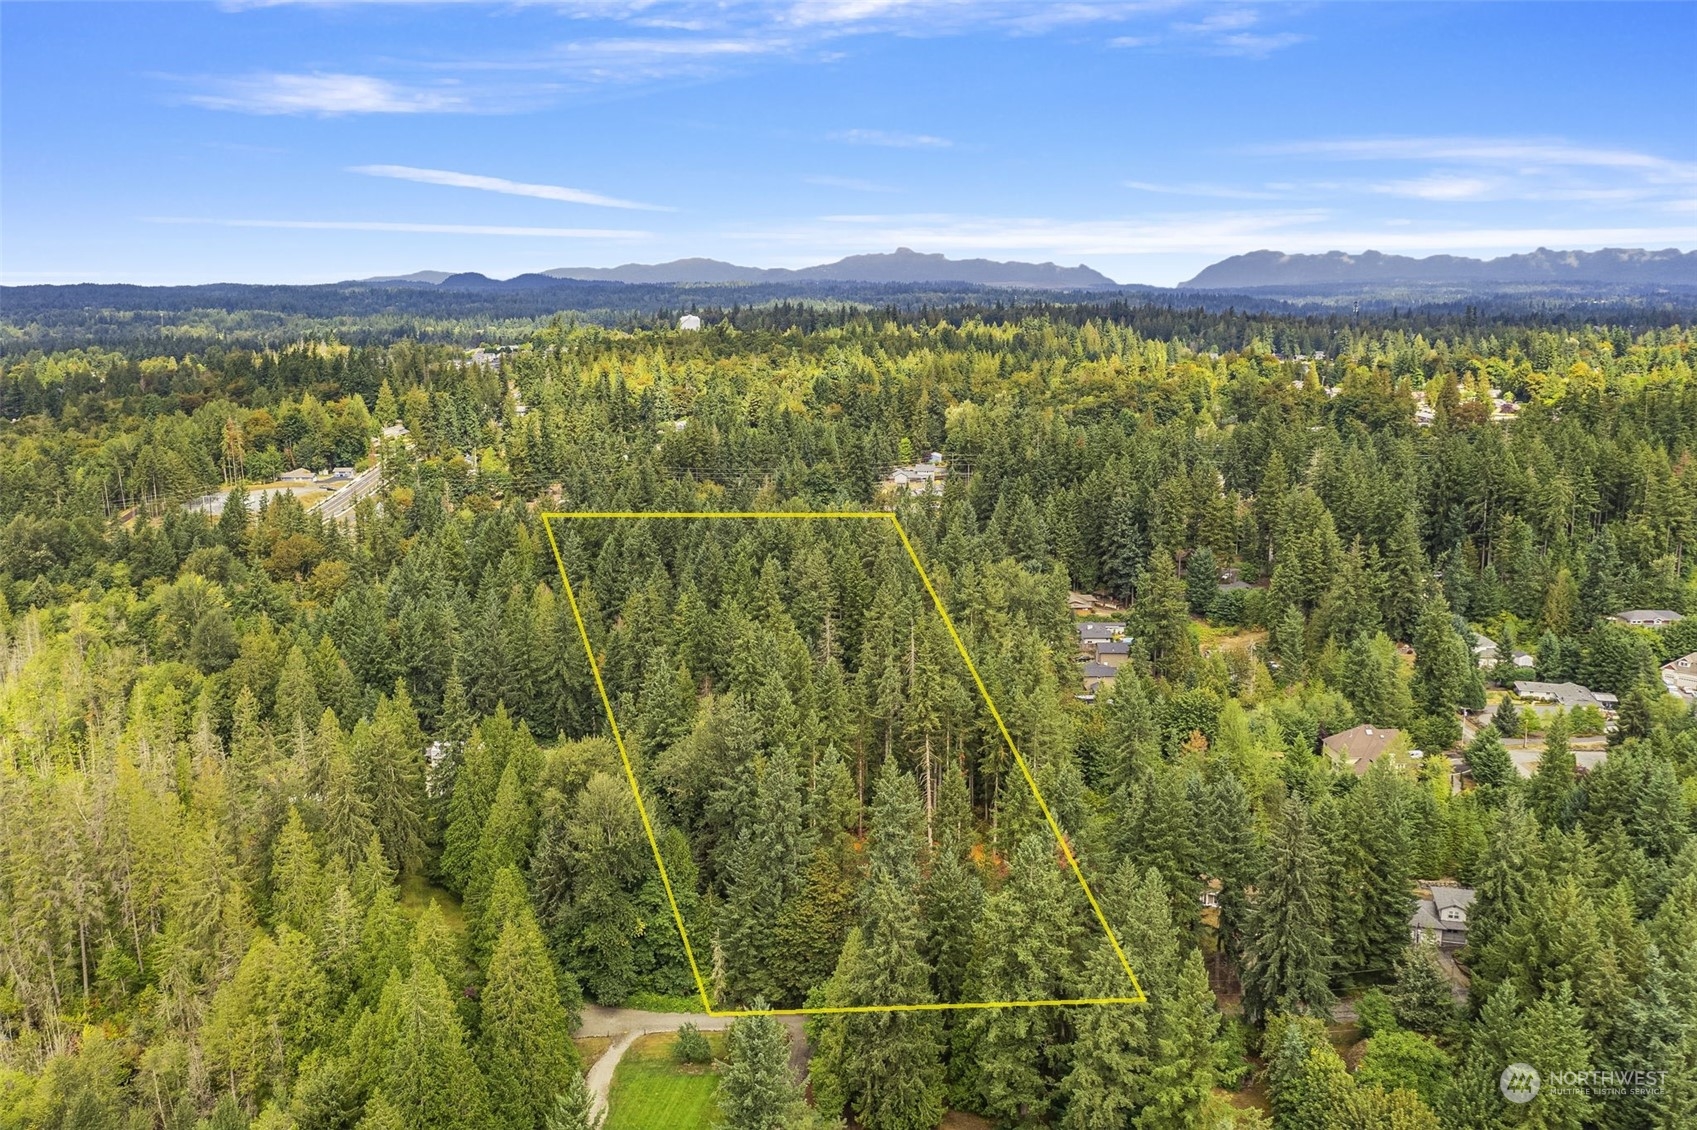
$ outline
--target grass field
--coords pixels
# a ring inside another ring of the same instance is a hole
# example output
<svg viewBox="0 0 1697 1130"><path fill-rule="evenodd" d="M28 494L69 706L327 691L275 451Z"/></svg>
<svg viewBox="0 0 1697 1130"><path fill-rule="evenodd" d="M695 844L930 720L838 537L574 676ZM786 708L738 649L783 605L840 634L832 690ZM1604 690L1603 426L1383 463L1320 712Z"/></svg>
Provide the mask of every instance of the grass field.
<svg viewBox="0 0 1697 1130"><path fill-rule="evenodd" d="M670 1054L675 1035L661 1034L639 1038L625 1054L615 1070L609 1097L609 1111L604 1130L705 1130L712 1126L717 1112L714 1099L719 1077L709 1068L683 1067L674 1063ZM709 1034L716 1056L723 1056L722 1035Z"/></svg>
<svg viewBox="0 0 1697 1130"><path fill-rule="evenodd" d="M582 1062L582 1067L586 1071L603 1056L613 1042L612 1037L574 1037L573 1041Z"/></svg>
<svg viewBox="0 0 1697 1130"><path fill-rule="evenodd" d="M437 903L446 925L457 933L465 933L466 923L460 901L453 893L422 876L409 874L399 880L400 906L409 917L415 918L424 911L432 900Z"/></svg>

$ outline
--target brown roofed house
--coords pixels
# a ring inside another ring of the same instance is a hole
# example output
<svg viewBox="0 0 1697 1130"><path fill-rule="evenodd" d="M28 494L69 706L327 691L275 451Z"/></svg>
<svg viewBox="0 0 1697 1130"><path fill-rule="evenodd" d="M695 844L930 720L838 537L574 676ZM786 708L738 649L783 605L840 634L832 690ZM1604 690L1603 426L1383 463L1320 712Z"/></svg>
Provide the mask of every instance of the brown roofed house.
<svg viewBox="0 0 1697 1130"><path fill-rule="evenodd" d="M1365 775L1371 765L1387 752L1401 735L1401 730L1365 725L1359 725L1323 739L1323 746L1340 764L1352 770L1358 776Z"/></svg>

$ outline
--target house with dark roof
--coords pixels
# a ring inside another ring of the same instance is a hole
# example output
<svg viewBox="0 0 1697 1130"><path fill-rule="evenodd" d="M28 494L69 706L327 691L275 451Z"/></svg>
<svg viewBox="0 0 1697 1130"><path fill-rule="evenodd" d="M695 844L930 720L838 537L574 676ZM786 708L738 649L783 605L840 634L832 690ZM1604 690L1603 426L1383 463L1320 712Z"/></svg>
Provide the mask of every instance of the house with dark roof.
<svg viewBox="0 0 1697 1130"><path fill-rule="evenodd" d="M1130 642L1123 640L1101 640L1091 642L1086 649L1093 657L1097 664L1116 669L1130 659Z"/></svg>
<svg viewBox="0 0 1697 1130"><path fill-rule="evenodd" d="M1093 695L1104 689L1110 689L1117 674L1116 667L1096 662L1088 662L1083 665L1082 673L1085 691L1089 694Z"/></svg>

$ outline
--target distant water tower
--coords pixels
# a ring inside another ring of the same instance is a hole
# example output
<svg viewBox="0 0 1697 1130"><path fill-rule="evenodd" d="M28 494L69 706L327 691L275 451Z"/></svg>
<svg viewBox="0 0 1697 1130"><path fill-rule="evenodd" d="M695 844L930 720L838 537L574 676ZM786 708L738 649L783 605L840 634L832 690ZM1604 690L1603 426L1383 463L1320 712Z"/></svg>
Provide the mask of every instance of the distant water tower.
<svg viewBox="0 0 1697 1130"><path fill-rule="evenodd" d="M687 314L679 318L678 327L679 331L696 331L700 330L702 326L702 322L699 316L692 314Z"/></svg>

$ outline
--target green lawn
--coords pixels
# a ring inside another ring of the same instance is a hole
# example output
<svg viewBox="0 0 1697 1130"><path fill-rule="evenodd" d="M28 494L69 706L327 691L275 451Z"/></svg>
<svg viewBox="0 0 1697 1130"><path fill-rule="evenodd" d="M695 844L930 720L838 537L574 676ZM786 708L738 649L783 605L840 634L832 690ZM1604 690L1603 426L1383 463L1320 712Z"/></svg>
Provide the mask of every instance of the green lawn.
<svg viewBox="0 0 1697 1130"><path fill-rule="evenodd" d="M453 893L420 875L408 874L399 879L399 900L401 908L409 917L415 918L424 911L432 900L437 903L446 925L457 933L464 934L466 927L465 919L460 901Z"/></svg>
<svg viewBox="0 0 1697 1130"><path fill-rule="evenodd" d="M639 1037L616 1067L610 1093L608 1118L603 1130L708 1130L717 1114L714 1099L719 1077L709 1068L686 1068L675 1065L671 1057L672 1033ZM708 1034L717 1055L723 1054L720 1034Z"/></svg>

